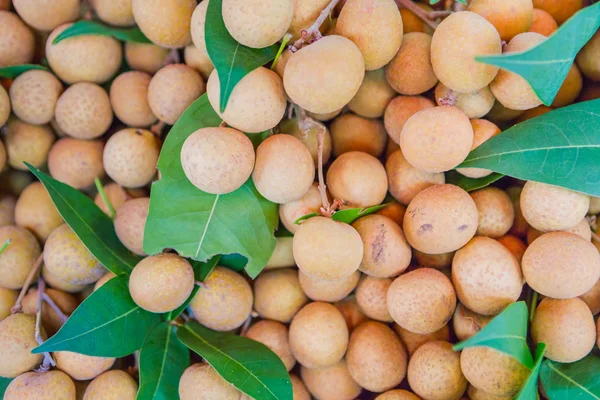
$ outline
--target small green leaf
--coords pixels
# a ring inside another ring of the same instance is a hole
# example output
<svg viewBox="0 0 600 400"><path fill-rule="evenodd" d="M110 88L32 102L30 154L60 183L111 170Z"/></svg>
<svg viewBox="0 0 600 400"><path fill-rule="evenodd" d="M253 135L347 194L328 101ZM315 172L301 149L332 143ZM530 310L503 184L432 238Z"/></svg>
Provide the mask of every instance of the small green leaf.
<svg viewBox="0 0 600 400"><path fill-rule="evenodd" d="M467 177L454 170L446 172L445 177L445 183L452 184L458 186L468 192L480 189L486 187L502 178L504 175L497 173L493 173L485 177L476 179Z"/></svg>
<svg viewBox="0 0 600 400"><path fill-rule="evenodd" d="M31 64L23 64L19 65L8 66L0 68L0 78L14 79L21 74L30 70L41 70L48 71L48 68L41 65Z"/></svg>
<svg viewBox="0 0 600 400"><path fill-rule="evenodd" d="M476 57L477 61L487 63L518 74L528 81L537 95L547 106L551 105L569 71L578 52L591 38L600 26L600 3L584 8L575 14L547 39L538 45L523 52L515 53L508 53L496 56L486 56Z"/></svg>
<svg viewBox="0 0 600 400"><path fill-rule="evenodd" d="M303 221L319 215L317 212L313 212L313 213L308 214L298 218L295 222L294 220L294 224L298 224Z"/></svg>
<svg viewBox="0 0 600 400"><path fill-rule="evenodd" d="M136 400L171 400L178 391L179 381L181 376L190 363L190 356L188 348L179 340L176 334L177 328L163 321L155 326L153 330L149 333L141 349L139 370L140 374L140 384Z"/></svg>
<svg viewBox="0 0 600 400"><path fill-rule="evenodd" d="M595 196L600 196L600 136L597 132L600 121L600 98L558 109L518 124L487 141L470 153L466 160L458 167L463 168L483 168L524 180L531 180L556 185Z"/></svg>
<svg viewBox="0 0 600 400"><path fill-rule="evenodd" d="M471 347L482 346L490 347L513 357L525 366L531 369L533 368L533 360L527 344L528 310L525 302L520 301L510 305L501 313L492 319L488 325L487 325L475 335L468 339L455 345L453 348L456 351Z"/></svg>
<svg viewBox="0 0 600 400"><path fill-rule="evenodd" d="M11 243L11 239L7 239L2 246L1 248L0 246L0 256L3 253L10 244Z"/></svg>
<svg viewBox="0 0 600 400"><path fill-rule="evenodd" d="M212 0L208 4L205 27L207 52L217 71L220 84L220 108L223 113L234 88L244 76L261 66L274 59L279 47L275 45L260 49L256 49L244 46L237 42L228 31L223 20L222 11L222 0Z"/></svg>
<svg viewBox="0 0 600 400"><path fill-rule="evenodd" d="M538 380L541 367L544 356L546 349L546 345L543 343L539 343L536 349L536 353L534 366L529 376L521 389L514 399L515 400L535 400L538 396Z"/></svg>
<svg viewBox="0 0 600 400"><path fill-rule="evenodd" d="M141 348L147 333L160 319L159 315L148 312L140 308L131 297L127 286L128 276L122 275L108 281L84 300L68 319L58 332L41 345L35 348L32 352L38 354L43 352L68 351L94 356L111 357L124 357Z"/></svg>
<svg viewBox="0 0 600 400"><path fill-rule="evenodd" d="M332 219L336 221L351 224L355 221L360 218L376 212L386 207L389 204L382 204L380 205L374 206L366 208L357 208L342 210L336 212L332 215Z"/></svg>
<svg viewBox="0 0 600 400"><path fill-rule="evenodd" d="M113 222L91 199L72 187L54 179L32 166L25 163L30 170L40 181L44 185L61 216L98 261L109 270L117 275L124 273L129 274L141 258L132 254L120 241L116 235Z"/></svg>
<svg viewBox="0 0 600 400"><path fill-rule="evenodd" d="M238 389L254 399L269 400L293 400L291 381L286 368L280 358L263 344L244 337L224 332L217 332L209 329L194 321L190 321L183 326L178 328L177 334L181 341L193 351L205 359L223 378Z"/></svg>
<svg viewBox="0 0 600 400"><path fill-rule="evenodd" d="M549 399L554 400L568 400L572 399L583 400L600 400L600 357L592 353L581 360L570 364L562 364L548 359L544 361L540 374L542 385Z"/></svg>
<svg viewBox="0 0 600 400"><path fill-rule="evenodd" d="M5 392L10 383L12 382L13 378L8 378L0 377L0 399L5 397L4 396Z"/></svg>
<svg viewBox="0 0 600 400"><path fill-rule="evenodd" d="M127 42L148 43L152 43L141 31L138 27L126 28L118 28L105 25L97 21L83 20L79 20L63 31L53 40L52 44L56 44L68 38L83 35L99 35L112 37L120 41Z"/></svg>

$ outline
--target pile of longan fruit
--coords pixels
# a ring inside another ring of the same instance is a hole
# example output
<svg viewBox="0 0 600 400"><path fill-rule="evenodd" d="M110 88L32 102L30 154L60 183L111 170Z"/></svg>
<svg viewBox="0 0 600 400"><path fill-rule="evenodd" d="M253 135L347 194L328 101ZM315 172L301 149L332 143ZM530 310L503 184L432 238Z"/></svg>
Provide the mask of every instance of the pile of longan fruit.
<svg viewBox="0 0 600 400"><path fill-rule="evenodd" d="M223 22L233 39L255 50L292 38L272 69L269 64L249 72L233 89L222 112L220 78L207 52L205 28L208 0L27 0L0 0L0 67L36 63L49 68L28 70L14 79L2 79L0 89L0 244L11 241L0 257L0 377L13 378L4 399L136 399L138 374L131 358L92 357L61 350L52 354L56 367L47 372L31 372L43 362L43 355L30 353L38 344L34 337L37 289L23 286L38 261L46 288L42 310L42 338L52 336L86 297L112 278L62 218L42 184L33 180L24 161L94 198L97 205L113 219L117 237L128 250L145 258L134 268L129 281L130 296L142 309L161 314L182 306L197 283L190 262L172 251L150 256L143 252L144 227L149 211L150 184L159 177L156 165L168 128L204 93L224 123L195 131L185 140L179 157L186 176L197 189L217 196L234 192L251 177L260 195L279 206L280 223L292 235L279 235L271 258L257 279L218 265L201 286L189 306L189 316L212 330L233 332L266 344L290 371L295 400L419 400L509 400L519 391L530 371L510 356L488 347L472 347L457 353L451 346L474 335L506 307L535 289L541 299L531 324L532 341L547 344L546 358L563 363L577 362L593 350L600 328L600 255L595 216L600 213L600 199L548 184L505 178L493 186L470 192L445 182L445 172L456 168L477 147L508 127L560 107L600 97L600 33L581 50L551 107L544 106L528 82L516 74L476 61L473 57L525 51L540 43L586 4L586 0L471 0L468 5L396 0L222 0ZM197 358L178 382L180 399L249 399ZM74 22L91 17L113 27L138 27L152 43L120 42L109 36L83 35L52 42ZM348 225L330 218L340 209L372 207L383 203L387 206ZM458 172L468 178L483 178L493 171L459 167ZM255 150L248 136L266 131L270 134ZM22 312L10 313L23 288ZM110 208L94 185L101 178ZM295 220L310 213L319 214L296 225Z"/></svg>

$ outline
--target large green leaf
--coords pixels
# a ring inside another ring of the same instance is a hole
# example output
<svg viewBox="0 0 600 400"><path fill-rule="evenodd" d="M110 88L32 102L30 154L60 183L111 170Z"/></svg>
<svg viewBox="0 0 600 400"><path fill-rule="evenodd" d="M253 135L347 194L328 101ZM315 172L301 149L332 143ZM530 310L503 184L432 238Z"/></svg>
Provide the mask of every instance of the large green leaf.
<svg viewBox="0 0 600 400"><path fill-rule="evenodd" d="M132 254L120 241L115 232L113 221L86 195L68 185L54 179L29 164L25 163L31 171L40 181L48 192L57 209L65 221L89 250L98 260L103 265L109 270L117 275L124 273L129 274L141 258Z"/></svg>
<svg viewBox="0 0 600 400"><path fill-rule="evenodd" d="M490 347L513 357L525 366L531 369L533 368L533 360L527 344L528 311L526 303L521 301L510 305L501 313L492 319L492 321L476 334L470 338L453 346L455 352L466 348L480 346Z"/></svg>
<svg viewBox="0 0 600 400"><path fill-rule="evenodd" d="M600 98L558 109L518 124L487 141L470 153L467 158L459 167L469 167L484 168L521 179L537 181L559 186L596 196L600 196L600 137L598 130L600 124Z"/></svg>
<svg viewBox="0 0 600 400"><path fill-rule="evenodd" d="M13 378L8 378L0 377L0 398L3 398L6 390L10 383L12 382Z"/></svg>
<svg viewBox="0 0 600 400"><path fill-rule="evenodd" d="M534 47L523 52L515 53L508 53L496 56L486 56L476 57L476 60L502 68L518 74L528 81L538 96L546 105L550 106L564 81L578 52L589 40L600 27L600 3L585 8L577 13L566 22L553 34L545 41Z"/></svg>
<svg viewBox="0 0 600 400"><path fill-rule="evenodd" d="M18 65L14 65L0 68L0 78L4 78L13 79L17 77L21 74L30 70L41 70L48 71L48 69L42 65L30 64L22 64Z"/></svg>
<svg viewBox="0 0 600 400"><path fill-rule="evenodd" d="M123 275L110 280L95 291L76 309L57 333L31 352L36 353L62 351L70 351L87 355L107 357L122 357L128 355L141 348L147 333L151 327L160 321L160 316L141 309L131 298L127 285L128 277Z"/></svg>
<svg viewBox="0 0 600 400"><path fill-rule="evenodd" d="M148 335L141 349L139 370L140 374L140 382L137 400L169 400L177 398L179 381L181 376L190 363L190 356L188 348L177 338L176 327L165 322L156 325Z"/></svg>
<svg viewBox="0 0 600 400"><path fill-rule="evenodd" d="M538 380L541 367L544 356L546 349L546 345L543 343L539 343L536 349L536 354L534 366L519 393L515 396L514 400L534 400L539 398L538 389Z"/></svg>
<svg viewBox="0 0 600 400"><path fill-rule="evenodd" d="M138 27L124 28L112 27L101 23L97 21L83 20L79 20L63 31L51 43L56 44L68 38L83 35L99 35L112 37L120 41L128 42L147 43L152 43L141 31Z"/></svg>
<svg viewBox="0 0 600 400"><path fill-rule="evenodd" d="M594 354L590 354L581 360L570 364L563 364L548 360L543 363L540 374L542 385L547 395L550 400L569 400L573 399L582 400L600 400L600 357Z"/></svg>
<svg viewBox="0 0 600 400"><path fill-rule="evenodd" d="M183 326L178 328L177 334L183 343L206 360L223 378L234 386L254 399L267 400L293 400L291 381L286 368L280 358L263 344L244 337L224 332L217 332L209 329L194 321L190 321Z"/></svg>
<svg viewBox="0 0 600 400"><path fill-rule="evenodd" d="M165 248L176 249L180 255L200 261L205 261L218 254L240 254L247 259L246 270L251 277L256 277L268 261L275 247L274 231L278 224L278 206L263 198L258 192L250 178L239 190L223 195L215 195L202 192L190 183L183 170L180 159L180 152L185 139L193 132L203 127L218 126L221 121L208 102L207 96L203 95L188 108L170 131L163 146L158 163L162 178L152 185L149 215L146 222L144 238L144 251L148 254L157 254Z"/></svg>
<svg viewBox="0 0 600 400"><path fill-rule="evenodd" d="M445 173L445 183L452 184L458 186L468 192L480 189L486 187L502 178L504 175L497 173L493 173L485 177L481 178L469 178L465 176L454 170L452 170Z"/></svg>
<svg viewBox="0 0 600 400"><path fill-rule="evenodd" d="M244 46L235 40L228 31L223 20L222 11L222 0L211 0L208 6L205 27L207 52L217 71L220 84L220 108L222 113L225 109L232 91L242 78L255 69L274 59L278 49L277 44L261 49L256 49Z"/></svg>

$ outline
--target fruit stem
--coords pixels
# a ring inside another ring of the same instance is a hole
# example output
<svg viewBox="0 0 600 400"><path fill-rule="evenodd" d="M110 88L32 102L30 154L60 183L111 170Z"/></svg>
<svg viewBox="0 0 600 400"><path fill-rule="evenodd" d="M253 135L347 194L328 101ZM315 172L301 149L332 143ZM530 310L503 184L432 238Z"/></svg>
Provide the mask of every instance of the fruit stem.
<svg viewBox="0 0 600 400"><path fill-rule="evenodd" d="M20 313L22 312L22 301L25 295L35 276L36 276L43 261L43 253L41 253L35 262L33 267L30 271L16 301L14 305L11 309L11 314Z"/></svg>
<svg viewBox="0 0 600 400"><path fill-rule="evenodd" d="M4 251L7 247L8 247L11 242L11 239L6 240L5 242L0 249L0 256Z"/></svg>
<svg viewBox="0 0 600 400"><path fill-rule="evenodd" d="M291 45L290 50L294 52L298 51L306 41L310 39L313 35L320 38L320 33L319 29L324 22L331 13L339 1L340 0L331 0L329 4L324 8L319 16L311 26L305 31L303 31L301 37L295 42Z"/></svg>
<svg viewBox="0 0 600 400"><path fill-rule="evenodd" d="M323 166L323 155L324 133L324 129L319 129L317 133L318 155L318 180L319 182L318 189L321 196L322 206L321 212L325 214L329 214L331 217L330 210L330 204L327 197L327 190L326 185L324 181Z"/></svg>
<svg viewBox="0 0 600 400"><path fill-rule="evenodd" d="M532 289L531 289L533 292L531 303L530 305L529 320L532 321L534 317L535 312L537 305L539 293L537 292Z"/></svg>
<svg viewBox="0 0 600 400"><path fill-rule="evenodd" d="M99 178L96 178L94 182L99 193L109 212L110 219L114 219L115 215L115 210L111 203L110 202L105 192L102 184Z"/></svg>
<svg viewBox="0 0 600 400"><path fill-rule="evenodd" d="M161 134L162 136L162 131L164 128L166 124L162 121L158 121L157 123L153 124L150 128L150 130L155 136L160 138Z"/></svg>
<svg viewBox="0 0 600 400"><path fill-rule="evenodd" d="M64 324L68 318L68 316L62 312L62 311L54 301L49 297L47 293L43 292L42 293L42 297L45 302L55 311L59 318L62 324L63 323Z"/></svg>
<svg viewBox="0 0 600 400"><path fill-rule="evenodd" d="M438 25L437 23L432 21L432 19L436 19L430 17L429 13L424 10L417 5L411 0L395 0L398 6L408 9L410 11L426 23L430 27L433 29L436 29Z"/></svg>
<svg viewBox="0 0 600 400"><path fill-rule="evenodd" d="M35 329L34 333L35 339L39 346L45 342L41 336L42 305L42 301L45 290L45 282L41 276L38 277L38 281L36 309L36 318ZM44 352L44 360L40 368L40 371L48 371L50 367L56 365L49 352Z"/></svg>
<svg viewBox="0 0 600 400"><path fill-rule="evenodd" d="M292 35L290 33L286 33L284 36L280 46L272 64L270 68L272 70L274 70L280 57L288 43L291 39Z"/></svg>

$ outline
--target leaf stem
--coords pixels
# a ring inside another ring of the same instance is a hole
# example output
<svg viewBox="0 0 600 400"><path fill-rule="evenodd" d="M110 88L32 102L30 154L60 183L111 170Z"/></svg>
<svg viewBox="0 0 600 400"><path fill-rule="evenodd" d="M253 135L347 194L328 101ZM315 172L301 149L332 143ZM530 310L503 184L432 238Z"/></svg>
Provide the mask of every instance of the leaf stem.
<svg viewBox="0 0 600 400"><path fill-rule="evenodd" d="M46 291L42 292L42 297L45 302L55 311L59 318L62 324L63 323L64 324L68 318L68 316L62 312L62 311L59 307L48 295L48 294L44 292Z"/></svg>
<svg viewBox="0 0 600 400"><path fill-rule="evenodd" d="M529 316L529 320L532 321L534 317L539 295L538 292L537 292L532 289L531 289L533 293L530 306Z"/></svg>
<svg viewBox="0 0 600 400"><path fill-rule="evenodd" d="M398 6L407 9L414 14L424 22L432 29L436 29L438 25L436 22L432 21L432 16L431 18L429 13L421 8L411 0L395 0Z"/></svg>
<svg viewBox="0 0 600 400"><path fill-rule="evenodd" d="M19 313L23 312L22 307L22 301L25 295L35 276L36 276L43 261L43 251L39 256L35 262L33 267L30 271L16 301L14 305L11 309L11 314Z"/></svg>
<svg viewBox="0 0 600 400"><path fill-rule="evenodd" d="M38 277L38 281L36 309L36 317L34 335L36 342L40 345L44 344L44 340L41 335L42 307L42 301L45 290L45 282L41 276ZM42 371L48 371L50 367L56 365L49 352L44 352L44 360L39 370Z"/></svg>
<svg viewBox="0 0 600 400"><path fill-rule="evenodd" d="M303 31L301 37L296 41L292 44L290 48L292 52L298 51L306 41L310 39L313 35L316 37L320 37L320 33L319 29L324 22L331 13L339 1L340 0L331 0L329 4L322 10L320 15L310 27L305 31Z"/></svg>
<svg viewBox="0 0 600 400"><path fill-rule="evenodd" d="M114 220L115 214L115 210L111 203L110 202L102 184L99 178L95 178L95 184L98 191L103 201L107 207L109 214L110 218Z"/></svg>
<svg viewBox="0 0 600 400"><path fill-rule="evenodd" d="M270 68L272 70L274 70L280 57L285 49L292 36L290 33L286 33L284 36L278 51Z"/></svg>
<svg viewBox="0 0 600 400"><path fill-rule="evenodd" d="M12 239L9 239L5 241L5 242L0 249L0 255L2 254L9 245L10 244Z"/></svg>

